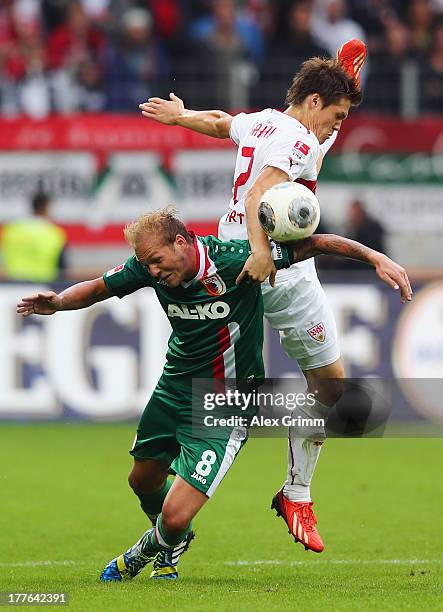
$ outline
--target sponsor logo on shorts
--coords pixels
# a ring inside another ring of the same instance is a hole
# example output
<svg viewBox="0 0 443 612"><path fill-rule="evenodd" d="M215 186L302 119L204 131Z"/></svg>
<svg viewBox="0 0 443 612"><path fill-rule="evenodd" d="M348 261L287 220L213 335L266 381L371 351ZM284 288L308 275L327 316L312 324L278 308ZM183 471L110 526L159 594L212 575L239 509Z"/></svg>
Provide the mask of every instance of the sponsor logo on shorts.
<svg viewBox="0 0 443 612"><path fill-rule="evenodd" d="M221 278L219 274L214 274L200 280L205 287L208 293L213 296L218 296L224 294L226 291L226 285L222 278Z"/></svg>
<svg viewBox="0 0 443 612"><path fill-rule="evenodd" d="M122 264L106 272L106 277L112 276L114 274L119 272L124 269L125 265L126 264Z"/></svg>
<svg viewBox="0 0 443 612"><path fill-rule="evenodd" d="M227 317L230 312L230 306L226 303L221 301L217 301L212 303L194 304L189 305L185 304L169 304L167 315L170 319L176 317L183 319L198 319L202 320L211 319L221 319Z"/></svg>
<svg viewBox="0 0 443 612"><path fill-rule="evenodd" d="M315 325L309 329L307 331L311 338L320 343L324 342L326 338L326 334L325 327L323 322L320 322Z"/></svg>
<svg viewBox="0 0 443 612"><path fill-rule="evenodd" d="M205 478L198 474L194 471L191 475L191 478L193 478L202 484L206 484L206 478Z"/></svg>

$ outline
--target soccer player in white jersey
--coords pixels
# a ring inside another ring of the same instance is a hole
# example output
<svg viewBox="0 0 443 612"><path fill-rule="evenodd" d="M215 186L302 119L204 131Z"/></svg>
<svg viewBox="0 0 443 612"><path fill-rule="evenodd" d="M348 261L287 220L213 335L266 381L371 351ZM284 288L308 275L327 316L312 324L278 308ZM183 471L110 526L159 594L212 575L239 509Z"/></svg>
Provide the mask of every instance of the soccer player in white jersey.
<svg viewBox="0 0 443 612"><path fill-rule="evenodd" d="M177 125L218 138L231 138L238 147L232 198L227 212L220 220L218 236L224 240L249 238L251 253L237 281L245 277L262 284L266 318L279 333L282 345L289 357L297 361L307 381L309 390L317 390L317 401L309 416L325 418L341 395L344 370L338 347L335 321L311 260L294 265L288 270L276 272L271 256L268 239L260 227L257 213L261 195L273 185L285 181L299 181L315 192L318 171L322 158L333 142L351 107L360 104L359 74L365 59L365 45L360 41L352 40L342 46L336 59L311 58L305 62L294 77L286 98L287 108L283 113L271 108L257 113L230 115L222 111L193 111L184 108L183 100L170 93L170 100L151 98L140 106L142 115L168 125ZM287 523L290 533L308 549L321 553L324 546L316 527L317 522L312 509L310 485L325 434L320 428L316 435L305 439L295 426L289 431L288 472L285 485L274 497L272 505Z"/></svg>

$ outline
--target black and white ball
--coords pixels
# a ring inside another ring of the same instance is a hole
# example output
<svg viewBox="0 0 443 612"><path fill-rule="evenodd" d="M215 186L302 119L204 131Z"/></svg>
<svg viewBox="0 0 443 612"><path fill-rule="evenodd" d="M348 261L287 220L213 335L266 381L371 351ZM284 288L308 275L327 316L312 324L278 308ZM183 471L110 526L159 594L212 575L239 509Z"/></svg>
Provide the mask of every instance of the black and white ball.
<svg viewBox="0 0 443 612"><path fill-rule="evenodd" d="M295 182L284 182L275 185L266 191L262 196L258 211L259 220L262 228L272 239L281 242L296 241L310 236L316 229L320 220L320 208L319 203L314 193L302 184Z"/></svg>

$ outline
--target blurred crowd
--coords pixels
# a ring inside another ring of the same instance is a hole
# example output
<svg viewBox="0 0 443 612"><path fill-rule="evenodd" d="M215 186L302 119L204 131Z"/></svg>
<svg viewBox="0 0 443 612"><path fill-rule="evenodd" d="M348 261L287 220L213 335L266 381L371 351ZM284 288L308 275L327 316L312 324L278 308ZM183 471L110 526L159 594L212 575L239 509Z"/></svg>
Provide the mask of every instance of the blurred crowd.
<svg viewBox="0 0 443 612"><path fill-rule="evenodd" d="M365 99L362 110L401 115L405 97L413 86L417 95L417 113L439 113L443 105L443 0L49 0L0 0L0 114L11 117L23 113L40 119L52 112L67 114L80 111L95 112L138 112L138 103L153 95L166 96L171 90L184 98L187 105L194 108L216 107L229 108L281 106L292 76L304 59L314 55L333 55L343 42L350 38L362 38L368 46L370 60L363 76Z"/></svg>
<svg viewBox="0 0 443 612"><path fill-rule="evenodd" d="M386 237L386 231L382 224L373 216L368 212L366 204L359 199L353 199L347 205L345 221L339 231L340 234L348 238L358 241L370 248L389 255L389 250ZM368 264L356 260L331 256L317 258L316 267L321 270L330 270L334 269L345 270L369 270ZM315 233L332 233L328 224L322 218L318 227Z"/></svg>

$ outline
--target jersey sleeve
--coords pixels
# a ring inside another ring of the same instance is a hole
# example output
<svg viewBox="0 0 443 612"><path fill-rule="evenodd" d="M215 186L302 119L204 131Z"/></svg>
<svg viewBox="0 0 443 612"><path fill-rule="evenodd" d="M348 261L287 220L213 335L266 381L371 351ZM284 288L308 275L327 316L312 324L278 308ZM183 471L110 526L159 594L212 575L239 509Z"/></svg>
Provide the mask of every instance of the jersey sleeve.
<svg viewBox="0 0 443 612"><path fill-rule="evenodd" d="M242 270L250 254L250 246L248 240L241 240L221 241L212 237L205 238L206 242L212 241L212 256L214 257L217 268L222 272L229 285L235 285L237 277ZM271 252L275 265L278 270L290 267L294 263L293 252L292 248L284 244L270 240Z"/></svg>
<svg viewBox="0 0 443 612"><path fill-rule="evenodd" d="M114 295L121 298L134 292L143 287L152 286L152 277L139 262L135 256L131 256L126 262L104 273L103 278L105 284L108 290Z"/></svg>
<svg viewBox="0 0 443 612"><path fill-rule="evenodd" d="M246 240L240 240L236 239L228 241L222 241L214 237L209 236L204 239L207 244L211 242L211 256L213 259L217 270L221 271L228 285L235 285L236 278L243 268L244 265L249 256L249 242Z"/></svg>
<svg viewBox="0 0 443 612"><path fill-rule="evenodd" d="M294 181L302 175L305 175L308 168L316 167L316 162L319 152L319 146L310 139L299 136L294 142L287 139L277 141L268 155L265 167L275 167L280 169L288 175L290 181Z"/></svg>
<svg viewBox="0 0 443 612"><path fill-rule="evenodd" d="M280 243L270 240L271 252L275 265L278 270L290 267L294 262L293 252L292 248L282 243Z"/></svg>
<svg viewBox="0 0 443 612"><path fill-rule="evenodd" d="M239 113L233 117L230 128L230 137L237 146L238 146L241 139L244 138L251 125L253 118L257 113L245 114L247 113Z"/></svg>

